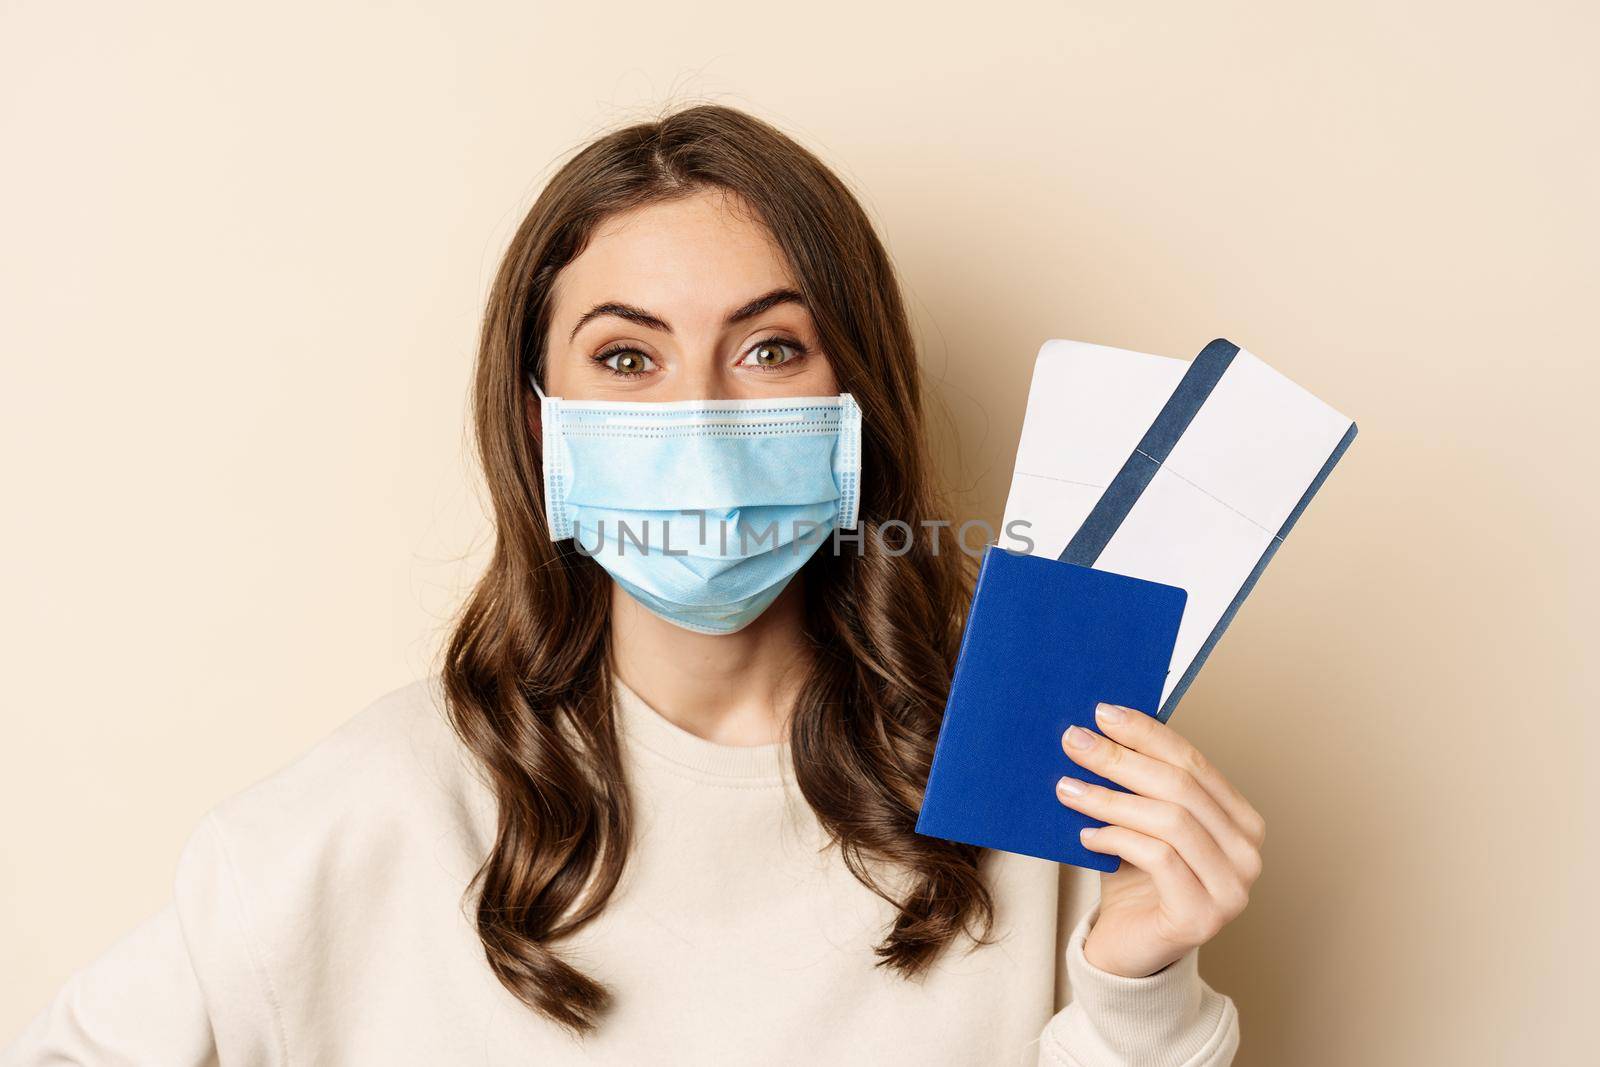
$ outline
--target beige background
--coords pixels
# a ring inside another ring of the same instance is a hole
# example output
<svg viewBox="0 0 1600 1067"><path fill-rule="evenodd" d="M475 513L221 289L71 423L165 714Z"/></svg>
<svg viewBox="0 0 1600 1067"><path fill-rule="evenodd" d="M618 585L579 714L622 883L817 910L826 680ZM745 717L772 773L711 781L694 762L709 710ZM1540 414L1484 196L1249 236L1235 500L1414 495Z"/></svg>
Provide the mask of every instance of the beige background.
<svg viewBox="0 0 1600 1067"><path fill-rule="evenodd" d="M824 154L861 193L902 269L970 513L999 519L1036 347L1056 336L1187 357L1217 334L1239 341L1359 421L1362 434L1239 617L1174 721L1230 772L1269 817L1267 870L1248 913L1202 954L1205 975L1241 1005L1245 1064L1589 1063L1596 927L1594 662L1597 210L1595 16L1588 4L1164 2L921 6L612 3L586 16L574 4L4 3L0 22L3 550L4 739L0 753L0 1040L8 1039L68 975L165 900L179 844L210 805L281 766L379 693L426 671L448 614L483 560L485 528L463 427L475 322L497 254L556 159L594 133L671 100L718 99L766 116Z"/></svg>

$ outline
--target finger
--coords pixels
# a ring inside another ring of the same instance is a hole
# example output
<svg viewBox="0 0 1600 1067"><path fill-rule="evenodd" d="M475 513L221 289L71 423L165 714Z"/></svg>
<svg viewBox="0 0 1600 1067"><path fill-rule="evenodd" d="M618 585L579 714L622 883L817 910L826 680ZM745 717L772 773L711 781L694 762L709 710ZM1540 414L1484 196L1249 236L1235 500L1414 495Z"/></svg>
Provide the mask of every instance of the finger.
<svg viewBox="0 0 1600 1067"><path fill-rule="evenodd" d="M1098 853L1118 856L1142 870L1149 876L1161 900L1163 909L1178 928L1173 935L1188 944L1199 944L1209 939L1222 924L1216 915L1211 899L1198 879L1174 849L1163 842L1125 827L1109 825L1101 828L1086 828L1080 832L1080 839L1085 848Z"/></svg>
<svg viewBox="0 0 1600 1067"><path fill-rule="evenodd" d="M1186 770L1216 802L1254 846L1259 848L1264 837L1265 827L1264 819L1243 795L1199 749L1166 723L1140 711L1115 705L1101 704L1096 707L1096 721L1101 730L1124 746Z"/></svg>
<svg viewBox="0 0 1600 1067"><path fill-rule="evenodd" d="M1259 853L1213 797L1186 771L1179 767L1124 746L1118 742L1086 728L1073 726L1063 736L1063 749L1074 762L1141 795L1177 804L1188 810L1206 828L1247 882L1253 882L1260 869Z"/></svg>
<svg viewBox="0 0 1600 1067"><path fill-rule="evenodd" d="M1065 805L1106 823L1128 828L1170 845L1198 879L1213 902L1232 915L1242 911L1248 901L1248 888L1219 844L1191 812L1177 804L1119 791L1064 777L1057 782L1057 797Z"/></svg>

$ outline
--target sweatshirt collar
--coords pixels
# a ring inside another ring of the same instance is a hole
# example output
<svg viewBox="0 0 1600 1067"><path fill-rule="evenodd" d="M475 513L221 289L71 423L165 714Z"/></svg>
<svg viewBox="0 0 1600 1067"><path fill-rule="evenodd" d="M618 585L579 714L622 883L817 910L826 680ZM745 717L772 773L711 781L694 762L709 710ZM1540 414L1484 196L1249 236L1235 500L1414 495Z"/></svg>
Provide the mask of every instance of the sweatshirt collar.
<svg viewBox="0 0 1600 1067"><path fill-rule="evenodd" d="M631 741L656 755L680 766L712 777L739 780L745 784L781 784L786 777L792 777L792 758L788 741L752 746L722 744L702 738L676 725L647 703L614 672L612 678L620 728Z"/></svg>

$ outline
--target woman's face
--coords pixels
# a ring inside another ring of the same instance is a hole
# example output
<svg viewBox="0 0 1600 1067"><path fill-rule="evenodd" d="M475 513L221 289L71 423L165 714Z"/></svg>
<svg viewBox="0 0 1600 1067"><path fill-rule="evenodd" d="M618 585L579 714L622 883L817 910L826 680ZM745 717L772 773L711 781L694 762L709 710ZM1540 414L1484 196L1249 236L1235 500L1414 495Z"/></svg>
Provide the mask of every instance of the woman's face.
<svg viewBox="0 0 1600 1067"><path fill-rule="evenodd" d="M546 394L575 400L616 399L659 401L833 395L839 386L783 256L764 227L727 191L708 190L683 199L648 205L604 219L583 252L558 273L555 285L543 385Z"/></svg>

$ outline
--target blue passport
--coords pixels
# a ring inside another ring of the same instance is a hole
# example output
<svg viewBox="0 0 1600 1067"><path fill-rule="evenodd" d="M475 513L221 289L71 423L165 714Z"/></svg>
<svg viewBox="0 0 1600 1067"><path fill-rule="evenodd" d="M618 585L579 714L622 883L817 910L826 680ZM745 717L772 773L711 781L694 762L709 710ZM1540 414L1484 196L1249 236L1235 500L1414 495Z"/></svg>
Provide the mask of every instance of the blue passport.
<svg viewBox="0 0 1600 1067"><path fill-rule="evenodd" d="M1118 869L1119 859L1084 849L1077 836L1083 827L1105 825L1059 803L1054 783L1064 775L1116 789L1122 787L1076 765L1063 751L1060 739L1070 724L1095 729L1094 706L1103 701L1153 713L1159 705L1187 595L1184 589L1042 557L1029 556L990 545L983 558L916 829L921 834L1110 872Z"/></svg>

